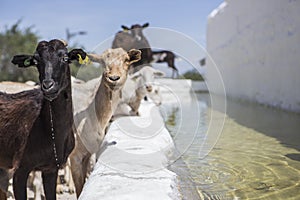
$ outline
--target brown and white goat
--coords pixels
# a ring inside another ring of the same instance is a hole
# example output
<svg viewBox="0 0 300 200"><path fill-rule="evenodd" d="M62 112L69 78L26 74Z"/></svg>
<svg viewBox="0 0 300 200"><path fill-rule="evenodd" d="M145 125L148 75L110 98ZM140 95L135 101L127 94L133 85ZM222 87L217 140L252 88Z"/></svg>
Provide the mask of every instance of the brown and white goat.
<svg viewBox="0 0 300 200"><path fill-rule="evenodd" d="M75 114L74 118L77 129L78 135L76 138L76 146L70 157L71 163L71 169L76 190L77 197L79 197L85 182L89 163L91 155L96 153L97 156L100 152L100 148L105 135L105 130L119 102L122 95L122 88L127 78L128 70L131 64L140 60L141 52L138 50L133 49L127 52L120 48L115 49L108 49L102 55L90 54L88 55L91 60L99 63L104 67L104 71L102 77L95 88L95 89L89 103L86 108L76 113L76 108L81 106L74 105L75 109ZM76 84L74 84L74 89L73 91L75 97L76 95ZM79 101L74 101L74 103L83 104ZM84 84L80 84L80 87L84 86ZM86 96L82 98L88 97Z"/></svg>

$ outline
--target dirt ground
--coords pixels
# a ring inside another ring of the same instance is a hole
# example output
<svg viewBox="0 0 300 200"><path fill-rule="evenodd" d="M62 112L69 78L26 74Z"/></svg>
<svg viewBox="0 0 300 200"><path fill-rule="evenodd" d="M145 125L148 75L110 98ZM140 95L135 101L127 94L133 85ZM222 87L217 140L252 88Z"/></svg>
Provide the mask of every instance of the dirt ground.
<svg viewBox="0 0 300 200"><path fill-rule="evenodd" d="M76 195L75 193L71 194L69 193L68 188L65 184L64 186L63 184L64 192L60 194L57 194L57 200L76 200L77 198L76 199ZM10 182L9 191L8 200L13 200L15 199L13 195L13 189L11 184L11 180ZM27 187L27 191L28 199L30 200L34 200L34 194L33 190L32 190L28 188ZM37 198L36 200L41 199L41 200L45 199L43 195L41 198Z"/></svg>

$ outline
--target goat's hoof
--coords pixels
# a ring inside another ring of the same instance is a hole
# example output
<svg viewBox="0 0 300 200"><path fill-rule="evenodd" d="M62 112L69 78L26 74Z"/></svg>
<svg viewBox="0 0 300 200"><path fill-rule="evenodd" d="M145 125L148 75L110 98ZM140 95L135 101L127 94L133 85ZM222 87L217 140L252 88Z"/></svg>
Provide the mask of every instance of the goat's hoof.
<svg viewBox="0 0 300 200"><path fill-rule="evenodd" d="M109 121L111 124L115 119L113 115Z"/></svg>
<svg viewBox="0 0 300 200"><path fill-rule="evenodd" d="M108 144L109 145L116 145L118 143L115 141L113 141Z"/></svg>
<svg viewBox="0 0 300 200"><path fill-rule="evenodd" d="M57 185L56 192L58 194L63 194L64 193L64 189L63 185Z"/></svg>
<svg viewBox="0 0 300 200"><path fill-rule="evenodd" d="M68 191L69 191L70 194L74 194L75 193L75 189L73 187L69 187Z"/></svg>
<svg viewBox="0 0 300 200"><path fill-rule="evenodd" d="M139 112L138 111L134 112L136 111L130 111L130 116L139 116Z"/></svg>

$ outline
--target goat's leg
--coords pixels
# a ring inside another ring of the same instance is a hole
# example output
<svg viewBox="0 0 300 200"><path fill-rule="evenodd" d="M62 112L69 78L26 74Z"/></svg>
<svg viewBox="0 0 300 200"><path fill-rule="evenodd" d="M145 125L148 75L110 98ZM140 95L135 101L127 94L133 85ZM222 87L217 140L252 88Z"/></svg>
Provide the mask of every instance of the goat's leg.
<svg viewBox="0 0 300 200"><path fill-rule="evenodd" d="M6 200L7 198L7 193L9 181L8 172L6 170L2 169L0 169L0 200Z"/></svg>
<svg viewBox="0 0 300 200"><path fill-rule="evenodd" d="M75 186L76 193L77 197L79 197L82 191L85 181L87 174L87 172L89 161L90 156L85 156L79 159L82 161L79 164L78 159L77 159L73 157L73 160L71 157L71 170L73 179Z"/></svg>
<svg viewBox="0 0 300 200"><path fill-rule="evenodd" d="M128 104L131 109L130 114L132 116L139 116L139 112L138 111L141 103L141 99L137 97L135 97L135 99L130 101L129 104Z"/></svg>
<svg viewBox="0 0 300 200"><path fill-rule="evenodd" d="M174 67L172 67L172 76L173 80L174 78L178 78L179 76L179 74L177 69L174 65Z"/></svg>
<svg viewBox="0 0 300 200"><path fill-rule="evenodd" d="M179 78L179 73L177 69L175 70L176 74L176 78Z"/></svg>
<svg viewBox="0 0 300 200"><path fill-rule="evenodd" d="M89 169L90 160L90 156L85 156L82 163L82 173L84 176L84 181L86 179Z"/></svg>
<svg viewBox="0 0 300 200"><path fill-rule="evenodd" d="M13 187L14 195L16 200L26 200L27 198L27 179L30 172L30 170L26 169L19 167L14 174L13 179Z"/></svg>
<svg viewBox="0 0 300 200"><path fill-rule="evenodd" d="M65 169L67 170L65 170L66 172L66 180L70 195L71 193L72 195L75 191L75 187L71 172L71 167L70 160L69 159Z"/></svg>
<svg viewBox="0 0 300 200"><path fill-rule="evenodd" d="M167 61L168 67L172 69L172 77L174 80L176 74L176 78L180 77L179 76L178 70L175 66L175 57L174 57L172 58L171 58Z"/></svg>
<svg viewBox="0 0 300 200"><path fill-rule="evenodd" d="M75 187L77 198L78 198L82 190L84 183L85 180L83 179L85 178L82 172L83 170L82 163L78 160L82 160L82 158L81 158L76 155L70 157L71 163L71 171Z"/></svg>
<svg viewBox="0 0 300 200"><path fill-rule="evenodd" d="M6 200L7 199L7 195L6 192L0 189L0 200Z"/></svg>
<svg viewBox="0 0 300 200"><path fill-rule="evenodd" d="M58 170L54 170L56 171L46 172L42 172L43 185L44 189L45 196L47 200L56 200L56 190L57 182Z"/></svg>
<svg viewBox="0 0 300 200"><path fill-rule="evenodd" d="M79 137L77 139L77 143L75 148L71 154L70 156L71 166L71 170L77 196L78 198L83 188L85 181L87 169L84 169L85 165L84 167L85 158L90 158L91 154L88 151L84 146L82 142Z"/></svg>

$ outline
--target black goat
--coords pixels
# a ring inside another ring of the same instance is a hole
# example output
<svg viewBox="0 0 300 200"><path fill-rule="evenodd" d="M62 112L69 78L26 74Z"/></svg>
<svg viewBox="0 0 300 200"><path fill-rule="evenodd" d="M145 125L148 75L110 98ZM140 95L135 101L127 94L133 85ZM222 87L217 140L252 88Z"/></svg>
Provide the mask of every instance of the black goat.
<svg viewBox="0 0 300 200"><path fill-rule="evenodd" d="M133 71L137 71L142 67L148 64L153 63L167 63L169 67L173 69L172 73L172 77L179 76L178 71L178 70L175 66L175 60L176 56L173 52L165 50L161 51L152 51L149 43L143 33L143 29L149 26L149 23L146 23L143 25L136 24L132 25L129 29L128 27L123 25L121 26L123 30L118 32L115 37L112 44L112 48L116 48L120 47L128 51L133 48L138 49L142 51L142 56L141 60L133 65L135 67ZM136 66L141 66L139 67Z"/></svg>
<svg viewBox="0 0 300 200"><path fill-rule="evenodd" d="M175 66L175 60L176 56L173 52L165 50L161 50L163 51L152 51L153 55L153 59L152 62L157 63L163 63L165 62L169 65L167 66L173 69L172 74L172 78L176 77L175 76L174 77L175 73L177 78L179 76L178 71L178 70Z"/></svg>
<svg viewBox="0 0 300 200"><path fill-rule="evenodd" d="M24 200L27 198L26 185L28 176L31 171L38 170L42 171L43 184L45 195L47 200L52 200L56 199L56 184L58 169L64 166L68 157L75 145L72 101L71 88L71 78L69 64L71 60L87 59L86 53L80 49L74 49L68 53L65 43L59 40L52 40L48 42L44 41L38 43L36 51L33 55L20 55L14 56L12 62L20 67L36 66L39 72L39 79L43 96L41 111L38 117L34 123L29 135L28 139L19 167L15 172L13 178L13 189L16 200Z"/></svg>
<svg viewBox="0 0 300 200"><path fill-rule="evenodd" d="M134 67L150 63L152 59L152 53L149 42L143 34L143 29L149 26L149 23L144 23L146 24L142 25L137 24L133 25L129 28L123 25L121 26L123 30L123 31L118 32L115 37L112 44L112 48L120 48L120 47L127 51L131 49L137 49L141 50L142 54L141 55L141 60L133 64Z"/></svg>

